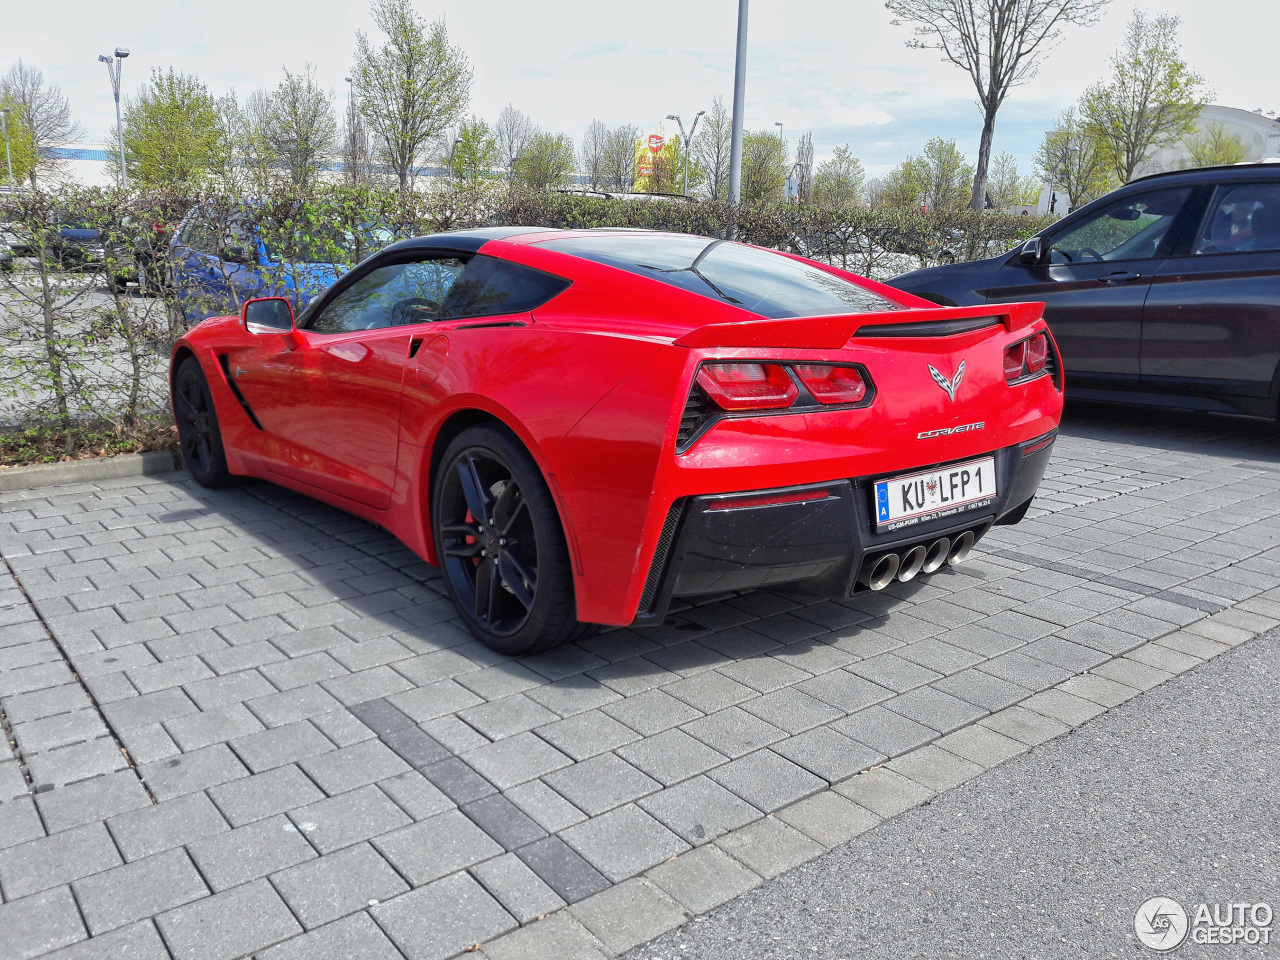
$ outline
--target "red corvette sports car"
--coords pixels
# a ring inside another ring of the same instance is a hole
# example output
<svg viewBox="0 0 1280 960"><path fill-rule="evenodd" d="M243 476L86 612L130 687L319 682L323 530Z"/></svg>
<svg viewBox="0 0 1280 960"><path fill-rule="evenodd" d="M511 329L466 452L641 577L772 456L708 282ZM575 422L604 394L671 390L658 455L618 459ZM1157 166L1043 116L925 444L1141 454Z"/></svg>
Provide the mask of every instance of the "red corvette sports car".
<svg viewBox="0 0 1280 960"><path fill-rule="evenodd" d="M792 582L837 598L958 563L993 524L1017 522L1026 512L1049 458L1062 408L1061 363L1037 303L945 309L840 270L771 250L696 236L620 230L561 231L513 226L431 236L395 243L352 270L295 318L286 299L250 300L240 316L207 319L180 339L171 356L172 395L185 461L199 483L218 487L239 474L269 479L381 524L441 571L463 619L480 640L508 654L548 649L598 624L660 623L672 599Z"/></svg>

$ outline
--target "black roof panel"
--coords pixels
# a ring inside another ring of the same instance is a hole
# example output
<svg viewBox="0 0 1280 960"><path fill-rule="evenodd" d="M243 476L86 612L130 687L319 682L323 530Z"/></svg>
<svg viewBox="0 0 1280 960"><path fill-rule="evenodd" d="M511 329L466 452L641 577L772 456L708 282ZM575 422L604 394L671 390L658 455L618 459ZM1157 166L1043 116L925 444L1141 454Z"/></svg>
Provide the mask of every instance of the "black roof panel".
<svg viewBox="0 0 1280 960"><path fill-rule="evenodd" d="M395 252L422 249L439 249L473 253L491 240L500 240L527 234L548 232L547 228L541 227L503 226L497 227L479 228L434 234L402 240L388 246L382 252Z"/></svg>

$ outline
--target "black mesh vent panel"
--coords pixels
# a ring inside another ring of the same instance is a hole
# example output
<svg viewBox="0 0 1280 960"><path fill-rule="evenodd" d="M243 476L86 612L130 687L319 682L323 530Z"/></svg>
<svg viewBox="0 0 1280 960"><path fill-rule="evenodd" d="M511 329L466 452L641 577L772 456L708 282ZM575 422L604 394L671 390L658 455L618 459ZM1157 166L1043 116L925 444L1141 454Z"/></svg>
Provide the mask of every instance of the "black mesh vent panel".
<svg viewBox="0 0 1280 960"><path fill-rule="evenodd" d="M654 555L639 606L639 614L645 614L651 610L663 573L681 513L683 501L677 500L671 507L665 520Z"/></svg>

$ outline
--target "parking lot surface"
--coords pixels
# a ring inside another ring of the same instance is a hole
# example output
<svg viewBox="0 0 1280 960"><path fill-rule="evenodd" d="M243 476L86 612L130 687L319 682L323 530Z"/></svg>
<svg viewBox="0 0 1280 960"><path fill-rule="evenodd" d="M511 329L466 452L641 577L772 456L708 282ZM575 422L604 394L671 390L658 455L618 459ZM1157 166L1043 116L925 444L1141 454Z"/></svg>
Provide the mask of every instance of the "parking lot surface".
<svg viewBox="0 0 1280 960"><path fill-rule="evenodd" d="M1077 409L1068 417L1040 496L1023 524L993 530L965 566L837 603L775 589L678 608L661 628L612 630L553 652L514 660L491 653L459 628L434 571L372 525L264 483L208 492L183 474L1 495L0 707L11 756L0 762L0 957L265 958L447 958L481 943L490 959L617 955L807 860L893 815L1280 623L1280 448L1272 424Z"/></svg>
<svg viewBox="0 0 1280 960"><path fill-rule="evenodd" d="M1280 796L1275 789L1275 744L1280 741L1280 632L1272 631L1101 716L1071 736L1058 738L836 850L627 955L627 960L712 960L875 957L881 960L1036 958L1040 960L1156 957L1140 945L1133 929L1137 907L1153 895L1175 897L1194 917L1194 905L1280 901ZM1276 944L1200 943L1189 937L1173 956L1209 960L1275 957Z"/></svg>

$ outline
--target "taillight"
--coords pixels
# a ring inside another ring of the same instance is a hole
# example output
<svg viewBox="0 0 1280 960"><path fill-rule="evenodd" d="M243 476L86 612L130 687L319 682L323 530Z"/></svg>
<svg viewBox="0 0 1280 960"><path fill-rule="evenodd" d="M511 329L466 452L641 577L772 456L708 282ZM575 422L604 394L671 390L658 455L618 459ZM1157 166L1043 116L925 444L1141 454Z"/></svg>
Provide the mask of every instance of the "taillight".
<svg viewBox="0 0 1280 960"><path fill-rule="evenodd" d="M1007 381L1015 380L1022 375L1025 361L1025 340L1006 348L1004 355L1004 375Z"/></svg>
<svg viewBox="0 0 1280 960"><path fill-rule="evenodd" d="M1048 351L1047 336L1043 333L1039 333L1026 341L1026 360L1028 371L1032 373L1038 373L1044 370Z"/></svg>
<svg viewBox="0 0 1280 960"><path fill-rule="evenodd" d="M1042 373L1046 368L1048 353L1048 339L1046 333L1042 332L1005 348L1003 369L1006 381L1011 382Z"/></svg>
<svg viewBox="0 0 1280 960"><path fill-rule="evenodd" d="M799 391L784 369L779 365L746 362L704 363L697 375L697 382L716 405L727 411L788 407L795 401Z"/></svg>
<svg viewBox="0 0 1280 960"><path fill-rule="evenodd" d="M824 364L814 364L804 365L798 364L792 367L811 394L821 403L830 404L856 403L862 400L867 392L866 383L860 370L855 367L846 367Z"/></svg>

